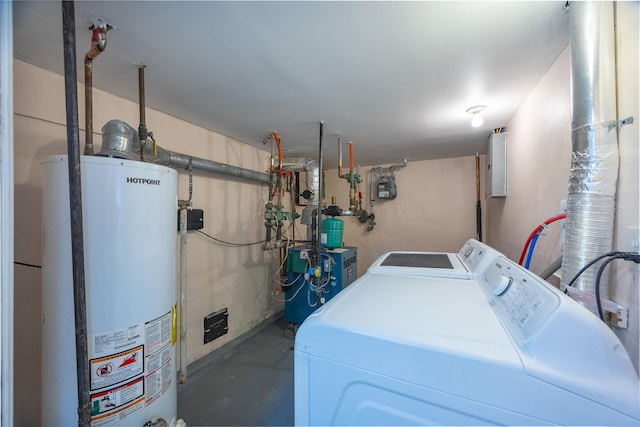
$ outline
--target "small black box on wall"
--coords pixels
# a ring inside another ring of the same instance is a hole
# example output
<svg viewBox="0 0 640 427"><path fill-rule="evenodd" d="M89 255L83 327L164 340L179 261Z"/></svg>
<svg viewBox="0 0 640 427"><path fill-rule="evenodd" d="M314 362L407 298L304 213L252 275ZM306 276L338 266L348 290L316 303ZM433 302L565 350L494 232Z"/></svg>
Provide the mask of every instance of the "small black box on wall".
<svg viewBox="0 0 640 427"><path fill-rule="evenodd" d="M187 209L187 230L195 230L202 229L204 224L204 220L203 218L204 214L202 209ZM180 231L180 212L178 209L177 226L177 230Z"/></svg>
<svg viewBox="0 0 640 427"><path fill-rule="evenodd" d="M228 308L224 308L220 310L210 314L204 317L204 345L223 335L228 332Z"/></svg>

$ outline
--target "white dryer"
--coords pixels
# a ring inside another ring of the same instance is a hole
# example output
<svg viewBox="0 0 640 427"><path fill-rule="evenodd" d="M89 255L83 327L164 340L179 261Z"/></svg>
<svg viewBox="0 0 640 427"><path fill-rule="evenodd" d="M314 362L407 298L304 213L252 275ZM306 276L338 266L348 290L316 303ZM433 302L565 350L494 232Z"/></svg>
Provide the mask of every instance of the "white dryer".
<svg viewBox="0 0 640 427"><path fill-rule="evenodd" d="M472 279L475 272L483 270L493 258L499 255L497 251L485 244L474 239L469 239L457 253L435 252L395 251L383 254L366 270L370 272L398 275L410 275L465 279Z"/></svg>
<svg viewBox="0 0 640 427"><path fill-rule="evenodd" d="M310 316L298 330L295 343L295 424L303 425L640 425L640 402L638 377L623 346L609 328L590 312L545 282L499 254L473 278L446 278L371 270Z"/></svg>

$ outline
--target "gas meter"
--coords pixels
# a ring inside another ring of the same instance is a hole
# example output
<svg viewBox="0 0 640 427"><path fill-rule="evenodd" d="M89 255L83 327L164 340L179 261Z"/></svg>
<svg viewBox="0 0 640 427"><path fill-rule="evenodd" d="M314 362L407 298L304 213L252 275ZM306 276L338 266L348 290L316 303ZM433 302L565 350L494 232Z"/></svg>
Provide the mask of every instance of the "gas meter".
<svg viewBox="0 0 640 427"><path fill-rule="evenodd" d="M380 176L378 180L377 191L377 199L395 199L397 195L395 180L395 176L392 174Z"/></svg>

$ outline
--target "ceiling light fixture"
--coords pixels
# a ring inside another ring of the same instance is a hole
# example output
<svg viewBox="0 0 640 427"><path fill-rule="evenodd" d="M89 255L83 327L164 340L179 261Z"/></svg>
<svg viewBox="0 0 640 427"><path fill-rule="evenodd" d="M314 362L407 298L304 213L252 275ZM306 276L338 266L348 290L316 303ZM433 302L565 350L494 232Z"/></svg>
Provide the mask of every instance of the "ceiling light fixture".
<svg viewBox="0 0 640 427"><path fill-rule="evenodd" d="M472 127L479 127L483 124L483 120L480 114L483 111L487 108L485 105L476 105L466 110L466 112L472 114L472 119L471 123Z"/></svg>

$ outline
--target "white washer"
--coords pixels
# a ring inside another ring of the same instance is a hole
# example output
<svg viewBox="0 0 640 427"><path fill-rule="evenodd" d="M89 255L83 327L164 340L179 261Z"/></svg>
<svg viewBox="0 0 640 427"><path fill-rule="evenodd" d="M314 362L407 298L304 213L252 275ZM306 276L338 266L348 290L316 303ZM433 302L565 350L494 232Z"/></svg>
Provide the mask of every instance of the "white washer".
<svg viewBox="0 0 640 427"><path fill-rule="evenodd" d="M548 424L585 425L638 425L640 421L640 402L638 377L622 344L607 326L587 310L537 277L502 256L498 256L473 279L457 279L370 271L310 316L298 330L295 346L295 425L544 425Z"/></svg>
<svg viewBox="0 0 640 427"><path fill-rule="evenodd" d="M465 279L472 279L475 272L483 270L491 260L500 254L492 248L474 239L469 239L457 253L433 252L395 251L383 254L371 265L367 271L375 273L380 273L400 275L410 275Z"/></svg>

